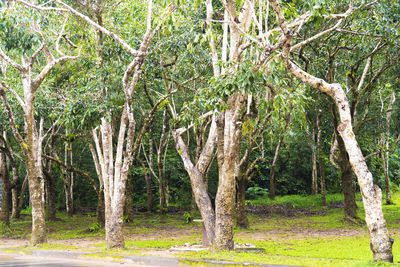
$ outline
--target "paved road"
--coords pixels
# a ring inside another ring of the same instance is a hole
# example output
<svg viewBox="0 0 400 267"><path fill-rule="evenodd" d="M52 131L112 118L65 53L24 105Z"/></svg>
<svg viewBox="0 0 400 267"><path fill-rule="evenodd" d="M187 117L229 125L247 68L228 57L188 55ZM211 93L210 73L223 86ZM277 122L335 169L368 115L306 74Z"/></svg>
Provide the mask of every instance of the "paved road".
<svg viewBox="0 0 400 267"><path fill-rule="evenodd" d="M52 251L48 254L48 252L40 251L37 254L34 250L32 255L0 253L0 267L6 266L9 267L25 266L46 267L98 267L112 267L117 266L122 267L126 266L133 267L165 267L182 266L177 259L145 257L124 257L124 262L111 262L112 259L101 261L101 259L88 260L78 259L75 253L64 252L60 253Z"/></svg>
<svg viewBox="0 0 400 267"><path fill-rule="evenodd" d="M73 251L36 250L19 250L11 253L0 251L0 267L6 266L11 267L26 266L39 267L112 267L116 266L123 267L164 267L187 266L193 266L192 262L185 263L175 258L167 258L147 256L129 256L125 255L118 258L108 257L104 255L97 257L93 257L93 254L89 254ZM205 262L201 262L205 266L222 266L226 265L231 266L237 264L232 262L210 261ZM253 264L238 264L241 266L249 266L288 267L283 265ZM113 259L121 260L121 262L113 262ZM200 262L195 262L199 264Z"/></svg>

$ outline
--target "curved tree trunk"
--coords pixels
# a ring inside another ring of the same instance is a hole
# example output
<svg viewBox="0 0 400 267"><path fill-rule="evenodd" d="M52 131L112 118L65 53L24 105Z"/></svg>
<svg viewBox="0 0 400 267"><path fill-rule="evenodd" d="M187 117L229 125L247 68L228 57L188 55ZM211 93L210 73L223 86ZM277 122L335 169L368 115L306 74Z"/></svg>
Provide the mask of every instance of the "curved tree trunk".
<svg viewBox="0 0 400 267"><path fill-rule="evenodd" d="M213 209L210 197L209 197L207 189L204 183L203 177L212 159L213 151L215 147L217 139L216 123L213 118L209 132L207 141L195 166L191 160L188 147L185 143L181 135L189 129L181 128L173 131L173 136L175 143L176 150L182 159L185 169L189 175L191 184L191 186L196 203L201 215L209 244L203 244L209 246L214 243L215 231L215 213Z"/></svg>
<svg viewBox="0 0 400 267"><path fill-rule="evenodd" d="M332 97L336 104L341 122L337 130L342 138L349 157L349 161L353 170L357 177L363 199L366 217L365 218L369 230L370 238L370 246L373 253L374 260L393 262L392 245L392 240L389 236L382 210L382 193L379 187L374 185L372 175L369 170L356 138L353 131L352 124L351 113L348 99L340 84L332 84L328 83L322 79L315 77L304 71L289 60L290 44L292 37L289 32L284 31L287 39L284 45L284 49L282 55L289 71L296 77L306 83L320 91L325 93ZM274 8L278 15L281 11L278 10L276 1L272 1L271 4ZM286 26L280 22L280 25L284 30ZM278 17L282 18L281 13Z"/></svg>

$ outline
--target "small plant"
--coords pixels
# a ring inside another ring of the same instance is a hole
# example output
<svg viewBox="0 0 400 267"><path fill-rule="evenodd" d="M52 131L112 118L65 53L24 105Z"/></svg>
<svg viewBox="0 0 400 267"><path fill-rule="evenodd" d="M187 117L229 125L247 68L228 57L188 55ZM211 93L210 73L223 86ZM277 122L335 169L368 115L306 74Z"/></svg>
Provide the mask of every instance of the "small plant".
<svg viewBox="0 0 400 267"><path fill-rule="evenodd" d="M101 228L101 224L97 222L93 224L89 227L89 231L93 233L100 231Z"/></svg>
<svg viewBox="0 0 400 267"><path fill-rule="evenodd" d="M130 220L128 215L124 215L123 218L123 222L125 223L129 223L132 221Z"/></svg>
<svg viewBox="0 0 400 267"><path fill-rule="evenodd" d="M263 188L255 186L256 187L250 187L246 190L245 194L247 199L254 199L266 197L268 194L268 189Z"/></svg>
<svg viewBox="0 0 400 267"><path fill-rule="evenodd" d="M192 215L188 212L184 212L183 216L185 220L186 223L191 223L193 220Z"/></svg>
<svg viewBox="0 0 400 267"><path fill-rule="evenodd" d="M11 231L10 227L5 224L4 222L0 222L0 234L3 235L7 235L11 233Z"/></svg>
<svg viewBox="0 0 400 267"><path fill-rule="evenodd" d="M27 215L31 215L32 213L32 207L31 206L27 206L25 209L21 210L21 214Z"/></svg>

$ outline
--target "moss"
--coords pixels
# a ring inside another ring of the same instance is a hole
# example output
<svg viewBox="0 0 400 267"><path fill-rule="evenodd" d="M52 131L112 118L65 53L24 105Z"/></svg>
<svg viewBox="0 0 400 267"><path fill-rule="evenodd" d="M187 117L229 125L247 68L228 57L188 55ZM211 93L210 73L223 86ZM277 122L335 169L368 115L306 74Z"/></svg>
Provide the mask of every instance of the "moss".
<svg viewBox="0 0 400 267"><path fill-rule="evenodd" d="M42 249L45 250L77 250L81 249L80 247L67 245L59 244L50 244L44 243L39 245L33 246L28 246L27 249L33 249L38 250Z"/></svg>
<svg viewBox="0 0 400 267"><path fill-rule="evenodd" d="M121 262L125 259L123 258L125 257L116 255L98 254L83 254L78 257L78 258L82 259L99 260L113 262Z"/></svg>
<svg viewBox="0 0 400 267"><path fill-rule="evenodd" d="M7 253L14 253L26 255L31 255L32 253L33 252L21 249L1 249L2 252Z"/></svg>

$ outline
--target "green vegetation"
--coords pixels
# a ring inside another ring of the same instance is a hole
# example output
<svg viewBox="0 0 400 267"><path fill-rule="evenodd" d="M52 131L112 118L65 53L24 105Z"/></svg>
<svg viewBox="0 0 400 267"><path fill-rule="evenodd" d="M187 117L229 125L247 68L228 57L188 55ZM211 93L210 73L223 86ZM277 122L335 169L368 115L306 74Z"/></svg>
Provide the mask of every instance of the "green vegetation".
<svg viewBox="0 0 400 267"><path fill-rule="evenodd" d="M201 260L220 260L247 263L279 264L317 266L387 266L383 264L377 264L370 261L371 255L367 230L364 225L356 225L343 219L343 209L334 207L344 199L340 194L328 194L328 207L322 207L317 204L320 196L294 196L278 197L273 201L269 200L264 202L260 199L255 200L264 205L296 207L297 214L286 216L275 214L249 214L250 229L242 230L235 227L235 243L252 243L258 248L262 248L266 251L261 253L247 252L228 252L212 253L208 251L192 252L168 252L170 255L189 260L190 264L201 266ZM201 243L201 224L187 223L184 213L164 215L145 213L136 213L133 222L125 223L126 248L107 250L104 241L104 229L93 233L89 229L96 225L95 218L89 214L78 214L70 218L64 213L56 213L61 221L48 223L51 243L33 247L20 247L23 249L66 250L89 251L90 255L85 255L86 259L97 259L101 258L108 261L121 261L122 257L117 255L151 255L157 251L165 251L164 256L171 246L183 246L188 243ZM393 248L394 255L400 255L400 243L396 242L400 235L400 222L398 214L400 199L400 193L396 193L393 197L395 205L385 205L384 210L391 234L395 241ZM30 228L30 220L28 216L23 220L13 221L10 229L13 237L20 238L22 233ZM359 207L358 214L363 215L362 203L358 202ZM57 242L71 240L67 244ZM86 240L84 246L80 240ZM396 257L395 262L400 260Z"/></svg>

